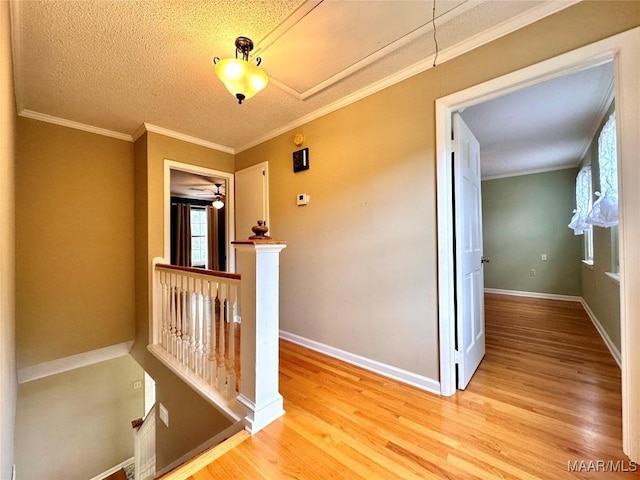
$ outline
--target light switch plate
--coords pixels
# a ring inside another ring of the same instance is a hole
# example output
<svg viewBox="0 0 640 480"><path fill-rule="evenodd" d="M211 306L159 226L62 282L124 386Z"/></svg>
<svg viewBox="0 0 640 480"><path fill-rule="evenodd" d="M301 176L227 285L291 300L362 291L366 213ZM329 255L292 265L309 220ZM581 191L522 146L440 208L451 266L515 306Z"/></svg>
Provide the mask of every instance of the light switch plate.
<svg viewBox="0 0 640 480"><path fill-rule="evenodd" d="M167 409L164 405L160 403L159 406L159 416L162 422L168 427L169 427L169 414Z"/></svg>
<svg viewBox="0 0 640 480"><path fill-rule="evenodd" d="M297 194L296 198L297 200L297 204L298 206L302 206L307 205L307 204L309 201L309 195L303 193L301 194Z"/></svg>

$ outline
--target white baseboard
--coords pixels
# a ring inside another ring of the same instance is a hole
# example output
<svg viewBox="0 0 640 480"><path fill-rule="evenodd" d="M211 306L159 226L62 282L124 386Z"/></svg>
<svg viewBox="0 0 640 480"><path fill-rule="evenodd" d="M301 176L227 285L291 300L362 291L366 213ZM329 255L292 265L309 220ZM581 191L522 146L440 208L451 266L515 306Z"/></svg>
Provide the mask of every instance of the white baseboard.
<svg viewBox="0 0 640 480"><path fill-rule="evenodd" d="M535 298L558 300L577 302L581 303L586 312L617 364L621 369L621 354L587 303L583 297L552 294L532 292L527 292L495 289L485 288L485 293Z"/></svg>
<svg viewBox="0 0 640 480"><path fill-rule="evenodd" d="M498 289L489 288L485 288L484 293L524 297L566 301L581 302L583 297L577 296L563 295L547 293L530 292Z"/></svg>
<svg viewBox="0 0 640 480"><path fill-rule="evenodd" d="M598 320L593 312L588 305L584 299L580 299L583 307L590 318L597 331L598 331L603 340L605 344L608 348L612 356L621 369L621 354L620 352L611 339L604 328Z"/></svg>
<svg viewBox="0 0 640 480"><path fill-rule="evenodd" d="M120 357L129 354L133 345L133 341L121 343L98 349L50 361L19 369L17 373L18 381L20 384L83 367Z"/></svg>
<svg viewBox="0 0 640 480"><path fill-rule="evenodd" d="M134 463L134 457L131 457L120 464L115 466L108 470L90 479L91 480L101 480L116 472L122 468L124 468Z"/></svg>
<svg viewBox="0 0 640 480"><path fill-rule="evenodd" d="M365 369L381 375L435 394L440 395L440 385L439 381L370 359L312 340L299 336L295 334L280 330L279 334L280 338L343 361Z"/></svg>

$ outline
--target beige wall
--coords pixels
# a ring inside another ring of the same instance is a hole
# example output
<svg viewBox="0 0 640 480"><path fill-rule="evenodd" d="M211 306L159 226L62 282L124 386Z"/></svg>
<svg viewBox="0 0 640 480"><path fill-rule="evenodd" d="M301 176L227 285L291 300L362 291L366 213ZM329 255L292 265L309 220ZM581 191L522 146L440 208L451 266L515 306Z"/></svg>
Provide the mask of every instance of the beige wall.
<svg viewBox="0 0 640 480"><path fill-rule="evenodd" d="M143 389L134 390L133 382L143 380L143 371L130 356L121 357L19 385L16 424L16 462L17 478L28 480L44 479L87 480L133 457L133 430L130 422L144 415Z"/></svg>
<svg viewBox="0 0 640 480"><path fill-rule="evenodd" d="M16 398L15 339L15 263L14 172L15 100L14 102L12 63L10 35L9 2L0 2L0 446L0 478L10 478L13 461L13 439Z"/></svg>
<svg viewBox="0 0 640 480"><path fill-rule="evenodd" d="M231 421L208 403L193 390L185 386L184 382L164 368L156 378L156 399L169 411L169 424L168 428L159 418L159 409L156 409L156 471L158 472L224 430L231 425Z"/></svg>
<svg viewBox="0 0 640 480"><path fill-rule="evenodd" d="M291 171L291 152L297 149L292 143L293 131L236 155L237 170L267 160L270 164L270 201L272 234L290 243L281 256L281 327L286 331L438 380L438 359L436 213L434 100L631 28L640 24L640 2L584 2L518 31L297 129L305 134L310 152L310 170L294 175ZM306 207L295 206L295 193L309 193L313 201Z"/></svg>
<svg viewBox="0 0 640 480"><path fill-rule="evenodd" d="M131 340L134 336L133 177L133 145L128 142L20 117L17 124L16 153L16 239L16 291L17 359L19 368Z"/></svg>
<svg viewBox="0 0 640 480"><path fill-rule="evenodd" d="M136 141L134 146L135 162L135 224L136 238L135 247L136 329L136 341L131 354L146 368L146 358L150 358L145 351L148 343L149 301L149 294L151 282L150 267L153 257L164 257L164 161L170 160L226 172L234 172L234 160L233 155L192 144L154 133L146 133Z"/></svg>
<svg viewBox="0 0 640 480"><path fill-rule="evenodd" d="M135 142L135 241L136 341L131 353L156 382L157 400L168 408L170 420L168 429L157 419L157 468L161 469L230 425L229 420L215 408L202 399L189 387L177 378L147 351L149 336L149 294L151 282L150 267L152 258L164 256L164 163L165 159L227 172L234 172L234 160L232 155L191 144L153 133L146 133Z"/></svg>

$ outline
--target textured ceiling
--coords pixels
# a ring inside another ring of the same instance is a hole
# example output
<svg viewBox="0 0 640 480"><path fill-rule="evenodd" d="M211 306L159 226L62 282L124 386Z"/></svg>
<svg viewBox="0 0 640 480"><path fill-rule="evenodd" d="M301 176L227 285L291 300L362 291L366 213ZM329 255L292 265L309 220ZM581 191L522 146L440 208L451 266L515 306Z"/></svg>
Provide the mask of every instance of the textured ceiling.
<svg viewBox="0 0 640 480"><path fill-rule="evenodd" d="M481 144L482 178L513 175L517 173L542 171L578 166L605 114L613 95L613 66L611 62L603 65L553 79L466 109L462 113L463 118Z"/></svg>
<svg viewBox="0 0 640 480"><path fill-rule="evenodd" d="M20 114L46 115L131 136L145 123L238 151L315 115L403 71L428 60L434 53L433 33L429 22L433 3L429 0L336 2L312 0L245 1L229 0L152 1L148 0L21 1L11 0L17 104ZM514 20L518 21L535 11L540 17L570 5L576 0L465 0L436 0L437 32L442 57L475 36ZM270 61L280 80L271 82L264 91L240 106L213 74L212 56L233 56L235 37L242 35L253 38L258 53L264 54L263 69L270 74ZM296 39L295 28L299 23L314 34L306 37L304 51L290 54ZM303 99L292 90L307 90L332 77L333 81ZM364 39L344 46L344 38Z"/></svg>

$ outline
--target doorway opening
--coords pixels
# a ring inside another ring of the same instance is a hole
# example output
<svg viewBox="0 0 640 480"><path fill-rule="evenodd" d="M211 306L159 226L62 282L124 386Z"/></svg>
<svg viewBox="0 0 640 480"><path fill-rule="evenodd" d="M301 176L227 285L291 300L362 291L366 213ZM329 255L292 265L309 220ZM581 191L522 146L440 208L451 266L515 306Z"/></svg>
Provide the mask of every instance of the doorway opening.
<svg viewBox="0 0 640 480"><path fill-rule="evenodd" d="M175 265L221 271L233 272L235 268L235 257L231 242L234 238L234 174L172 161L165 159L164 186L164 197L165 213L164 217L165 249L164 258Z"/></svg>
<svg viewBox="0 0 640 480"><path fill-rule="evenodd" d="M634 267L625 268L625 259L636 259L636 253L625 247L630 244L633 227L638 221L624 214L626 204L632 206L633 188L623 189L627 174L634 175L638 173L633 161L633 153L638 144L633 133L639 128L637 115L633 113L638 107L638 96L633 85L637 85L637 61L634 57L640 31L636 29L610 38L442 98L436 101L437 194L438 204L438 264L440 352L440 386L442 395L451 395L456 392L455 343L455 286L454 256L450 246L454 244L454 211L451 203L453 179L450 162L451 154L450 135L453 112L553 78L599 65L606 62L613 62L616 70L616 91L619 147L618 152L621 186L619 200L621 213L619 231L620 240L619 250L621 270L620 281L623 412L623 449L632 459L640 453L640 446L635 440L640 430L640 419L630 406L640 404L640 391L636 364L628 356L637 356L631 348L631 339L639 333L640 327L629 321L632 312L639 313L640 307L631 294L627 282L634 283L631 272Z"/></svg>

